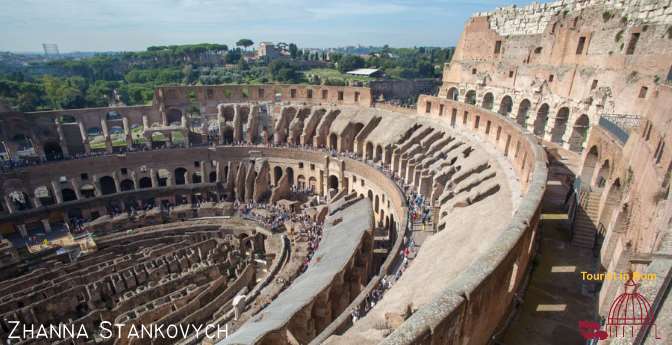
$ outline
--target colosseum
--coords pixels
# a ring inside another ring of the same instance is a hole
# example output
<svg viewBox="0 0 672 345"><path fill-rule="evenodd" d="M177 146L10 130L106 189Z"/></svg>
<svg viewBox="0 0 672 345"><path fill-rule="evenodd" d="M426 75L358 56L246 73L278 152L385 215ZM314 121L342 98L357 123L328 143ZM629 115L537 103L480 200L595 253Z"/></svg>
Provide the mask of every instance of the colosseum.
<svg viewBox="0 0 672 345"><path fill-rule="evenodd" d="M0 189L0 338L10 344L469 344L660 344L672 342L672 204L670 200L672 103L672 4L662 0L565 0L474 14L466 23L451 62L445 65L438 94L419 96L415 109L385 103L376 88L312 85L158 86L151 105L20 113L0 104ZM39 336L41 325L61 331L56 338ZM142 337L151 327L166 329L165 334ZM107 333L105 323L116 326Z"/></svg>

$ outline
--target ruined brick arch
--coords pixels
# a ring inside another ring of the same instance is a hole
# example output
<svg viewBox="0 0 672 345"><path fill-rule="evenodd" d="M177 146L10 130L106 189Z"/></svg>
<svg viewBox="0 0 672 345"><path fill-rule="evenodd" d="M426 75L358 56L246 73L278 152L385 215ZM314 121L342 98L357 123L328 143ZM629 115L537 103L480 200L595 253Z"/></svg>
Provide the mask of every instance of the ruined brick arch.
<svg viewBox="0 0 672 345"><path fill-rule="evenodd" d="M569 107L561 107L558 111L556 116L554 122L551 132L551 142L556 143L563 143L563 137L565 133L570 114L569 113Z"/></svg>
<svg viewBox="0 0 672 345"><path fill-rule="evenodd" d="M599 160L599 151L597 146L592 146L587 152L583 161L581 173L580 177L582 185L587 187L591 185L593 176Z"/></svg>
<svg viewBox="0 0 672 345"><path fill-rule="evenodd" d="M311 176L308 180L308 188L314 191L318 190L317 189L317 181L315 177Z"/></svg>
<svg viewBox="0 0 672 345"><path fill-rule="evenodd" d="M374 158L374 162L376 162L380 161L383 157L383 149L381 145L380 144L376 145L376 146Z"/></svg>
<svg viewBox="0 0 672 345"><path fill-rule="evenodd" d="M287 167L285 170L285 172L288 178L287 178L290 185L294 185L294 171L292 167Z"/></svg>
<svg viewBox="0 0 672 345"><path fill-rule="evenodd" d="M335 175L330 175L328 179L328 187L329 189L333 189L337 191L339 190L339 180L337 176Z"/></svg>
<svg viewBox="0 0 672 345"><path fill-rule="evenodd" d="M120 191L122 192L127 191L131 191L135 189L135 185L134 182L130 179L125 179L120 182Z"/></svg>
<svg viewBox="0 0 672 345"><path fill-rule="evenodd" d="M230 144L234 142L234 131L233 127L229 125L224 125L222 131L222 139L224 144Z"/></svg>
<svg viewBox="0 0 672 345"><path fill-rule="evenodd" d="M476 105L476 91L474 90L470 90L466 92L465 97L465 103L473 105Z"/></svg>
<svg viewBox="0 0 672 345"><path fill-rule="evenodd" d="M77 199L77 195L75 191L73 189L69 188L62 188L61 191L63 202L76 201Z"/></svg>
<svg viewBox="0 0 672 345"><path fill-rule="evenodd" d="M209 173L209 177L208 181L211 183L213 183L217 182L217 172L215 171L213 171Z"/></svg>
<svg viewBox="0 0 672 345"><path fill-rule="evenodd" d="M91 184L84 184L80 186L80 194L85 198L94 198L95 196L95 186L94 186Z"/></svg>
<svg viewBox="0 0 672 345"><path fill-rule="evenodd" d="M182 112L180 109L172 108L166 112L166 125L171 125L179 123L181 123L182 117Z"/></svg>
<svg viewBox="0 0 672 345"><path fill-rule="evenodd" d="M588 132L590 126L590 122L589 117L585 114L581 114L576 120L573 125L571 134L569 138L569 150L576 152L580 152L583 150L583 146L587 138Z"/></svg>
<svg viewBox="0 0 672 345"><path fill-rule="evenodd" d="M63 151L59 143L58 143L54 141L48 141L43 144L43 151L45 155L45 157L48 161L52 161L59 160L63 159Z"/></svg>
<svg viewBox="0 0 672 345"><path fill-rule="evenodd" d="M374 158L373 152L374 150L373 145L370 141L366 143L365 154L365 160L373 160Z"/></svg>
<svg viewBox="0 0 672 345"><path fill-rule="evenodd" d="M329 143L328 148L332 150L337 150L338 148L338 137L336 133L331 133L329 136Z"/></svg>
<svg viewBox="0 0 672 345"><path fill-rule="evenodd" d="M46 186L40 186L34 189L34 199L38 201L42 206L46 206L55 204L55 202L53 194L50 189Z"/></svg>
<svg viewBox="0 0 672 345"><path fill-rule="evenodd" d="M535 120L533 126L533 133L538 136L543 136L545 131L547 120L548 122L549 106L547 103L543 103L538 109Z"/></svg>
<svg viewBox="0 0 672 345"><path fill-rule="evenodd" d="M101 193L102 195L106 195L113 194L117 192L116 185L114 179L110 176L104 176L99 179L100 189L101 187Z"/></svg>
<svg viewBox="0 0 672 345"><path fill-rule="evenodd" d="M9 190L6 194L13 206L15 210L20 211L28 210L33 208L33 204L31 199L28 193L23 190L15 189L17 190Z"/></svg>
<svg viewBox="0 0 672 345"><path fill-rule="evenodd" d="M139 189L143 189L152 188L152 181L150 177L143 177L141 178L140 178L138 183L139 185Z"/></svg>
<svg viewBox="0 0 672 345"><path fill-rule="evenodd" d="M179 167L174 170L174 179L175 185L183 185L187 183L187 177L186 179L187 173L187 169L186 169L182 167Z"/></svg>
<svg viewBox="0 0 672 345"><path fill-rule="evenodd" d="M494 96L492 92L487 92L483 97L482 103L481 106L486 109L488 110L492 110L494 105Z"/></svg>
<svg viewBox="0 0 672 345"><path fill-rule="evenodd" d="M529 111L531 107L531 102L527 99L523 99L519 105L518 110L517 116L516 117L516 121L521 127L526 128L527 126L527 120Z"/></svg>
<svg viewBox="0 0 672 345"><path fill-rule="evenodd" d="M340 135L340 141L338 151L341 152L354 152L355 147L354 146L356 137L364 127L365 127L363 123L358 122L352 123L351 121L343 130Z"/></svg>
<svg viewBox="0 0 672 345"><path fill-rule="evenodd" d="M35 149L33 141L28 135L21 133L14 135L11 140L11 142L15 144L17 147L17 151L30 152L34 153Z"/></svg>
<svg viewBox="0 0 672 345"><path fill-rule="evenodd" d="M513 102L512 98L508 95L505 95L501 100L499 108L498 113L505 116L510 116L508 115L512 112L513 106Z"/></svg>
<svg viewBox="0 0 672 345"><path fill-rule="evenodd" d="M457 101L459 97L459 91L456 87L452 87L448 89L447 93L447 97L448 99Z"/></svg>
<svg viewBox="0 0 672 345"><path fill-rule="evenodd" d="M296 184L299 189L304 190L306 189L306 180L304 175L298 175L297 178L297 182Z"/></svg>
<svg viewBox="0 0 672 345"><path fill-rule="evenodd" d="M273 177L274 185L277 186L279 182L283 175L283 172L282 167L278 166L275 166L273 170Z"/></svg>

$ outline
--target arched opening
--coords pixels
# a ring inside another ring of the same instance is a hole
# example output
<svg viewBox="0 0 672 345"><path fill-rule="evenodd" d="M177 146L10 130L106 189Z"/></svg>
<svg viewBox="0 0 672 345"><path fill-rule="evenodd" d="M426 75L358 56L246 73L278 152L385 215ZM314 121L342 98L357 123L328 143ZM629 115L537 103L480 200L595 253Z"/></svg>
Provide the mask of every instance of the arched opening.
<svg viewBox="0 0 672 345"><path fill-rule="evenodd" d="M58 143L54 142L48 142L44 144L44 152L45 156L48 161L54 161L63 159L63 152L60 145Z"/></svg>
<svg viewBox="0 0 672 345"><path fill-rule="evenodd" d="M538 136L542 136L543 137L547 121L548 121L548 117L549 107L547 103L542 104L538 110L534 125L533 133Z"/></svg>
<svg viewBox="0 0 672 345"><path fill-rule="evenodd" d="M101 129L97 127L90 127L86 131L90 149L95 150L102 150L106 149L106 140Z"/></svg>
<svg viewBox="0 0 672 345"><path fill-rule="evenodd" d="M289 184L292 185L294 185L294 175L293 168L289 167L287 167L286 171Z"/></svg>
<svg viewBox="0 0 672 345"><path fill-rule="evenodd" d="M585 114L583 114L577 118L574 124L569 140L569 150L576 152L581 152L586 139L589 127L589 117Z"/></svg>
<svg viewBox="0 0 672 345"><path fill-rule="evenodd" d="M32 206L29 199L27 194L23 192L19 191L14 191L9 193L9 198L13 205L15 210L20 211L27 210L32 208Z"/></svg>
<svg viewBox="0 0 672 345"><path fill-rule="evenodd" d="M309 190L315 192L316 190L317 185L317 181L315 177L310 177L308 181L308 186Z"/></svg>
<svg viewBox="0 0 672 345"><path fill-rule="evenodd" d="M174 174L175 182L176 185L182 185L186 184L186 177L187 171L185 168L179 167L174 170Z"/></svg>
<svg viewBox="0 0 672 345"><path fill-rule="evenodd" d="M151 135L151 143L153 148L159 148L164 147L168 139L163 133L159 132L153 132Z"/></svg>
<svg viewBox="0 0 672 345"><path fill-rule="evenodd" d="M531 103L528 99L524 99L520 104L518 109L518 113L516 117L516 122L522 127L526 129L526 125L528 116L529 109L531 108Z"/></svg>
<svg viewBox="0 0 672 345"><path fill-rule="evenodd" d="M569 116L569 108L563 106L557 113L551 133L551 142L556 143L563 143L563 137L565 133Z"/></svg>
<svg viewBox="0 0 672 345"><path fill-rule="evenodd" d="M373 158L373 145L371 142L367 142L366 144L365 155L365 160L372 160Z"/></svg>
<svg viewBox="0 0 672 345"><path fill-rule="evenodd" d="M75 191L69 188L63 188L65 189L61 189L61 193L63 201L64 202L74 201L78 199L77 198Z"/></svg>
<svg viewBox="0 0 672 345"><path fill-rule="evenodd" d="M333 189L337 191L338 191L339 186L339 182L338 177L334 175L330 175L328 181L329 189Z"/></svg>
<svg viewBox="0 0 672 345"><path fill-rule="evenodd" d="M602 164L594 181L593 186L597 189L602 189L606 185L606 181L607 181L610 174L610 164L609 160L605 160Z"/></svg>
<svg viewBox="0 0 672 345"><path fill-rule="evenodd" d="M485 94L482 101L482 107L486 109L491 110L493 109L494 101L494 95L490 92L489 92Z"/></svg>
<svg viewBox="0 0 672 345"><path fill-rule="evenodd" d="M126 179L121 181L120 186L121 191L130 191L135 189L135 186L133 181L129 179Z"/></svg>
<svg viewBox="0 0 672 345"><path fill-rule="evenodd" d="M55 204L55 201L52 194L49 189L45 186L40 186L35 189L34 193L35 197L39 202L42 206L47 206Z"/></svg>
<svg viewBox="0 0 672 345"><path fill-rule="evenodd" d="M335 133L331 133L329 136L329 149L333 150L337 150L337 136Z"/></svg>
<svg viewBox="0 0 672 345"><path fill-rule="evenodd" d="M620 180L616 179L611 185L607 193L607 197L598 221L598 231L605 232L608 227L613 215L614 210L618 209L622 196Z"/></svg>
<svg viewBox="0 0 672 345"><path fill-rule="evenodd" d="M590 184L596 168L599 156L598 155L598 150L596 146L592 146L585 157L580 176L582 185L589 186Z"/></svg>
<svg viewBox="0 0 672 345"><path fill-rule="evenodd" d="M170 178L170 173L168 170L164 169L159 169L156 174L157 178L158 187L163 187L167 186L169 178Z"/></svg>
<svg viewBox="0 0 672 345"><path fill-rule="evenodd" d="M377 162L381 160L382 159L383 151L382 147L379 145L377 145L376 148L374 159L375 162Z"/></svg>
<svg viewBox="0 0 672 345"><path fill-rule="evenodd" d="M225 126L222 131L222 133L223 143L229 145L227 144L232 144L234 140L233 134L234 134L233 128L230 126Z"/></svg>
<svg viewBox="0 0 672 345"><path fill-rule="evenodd" d="M191 183L197 184L198 183L202 183L202 177L200 172L197 171L192 173Z"/></svg>
<svg viewBox="0 0 672 345"><path fill-rule="evenodd" d="M95 197L95 188L93 185L89 184L85 184L80 187L80 194L85 198L91 198Z"/></svg>
<svg viewBox="0 0 672 345"><path fill-rule="evenodd" d="M117 192L115 183L113 178L109 176L102 176L99 181L102 195L106 195L113 194Z"/></svg>
<svg viewBox="0 0 672 345"><path fill-rule="evenodd" d="M297 186L299 189L300 190L305 190L306 188L306 183L305 178L303 175L299 175L297 178Z"/></svg>
<svg viewBox="0 0 672 345"><path fill-rule="evenodd" d="M211 183L215 183L217 180L217 173L214 171L209 173L209 182Z"/></svg>
<svg viewBox="0 0 672 345"><path fill-rule="evenodd" d="M459 92L457 88L453 87L452 87L448 90L447 94L447 98L451 100L457 101L459 96Z"/></svg>
<svg viewBox="0 0 672 345"><path fill-rule="evenodd" d="M143 189L152 188L152 182L150 177L141 177L139 181L139 189Z"/></svg>
<svg viewBox="0 0 672 345"><path fill-rule="evenodd" d="M377 214L379 211L379 196L377 195L375 195L374 210Z"/></svg>
<svg viewBox="0 0 672 345"><path fill-rule="evenodd" d="M18 157L33 157L36 153L33 144L32 140L27 136L23 134L17 134L12 138L12 142L16 145L17 149L16 153Z"/></svg>
<svg viewBox="0 0 672 345"><path fill-rule="evenodd" d="M507 95L502 98L498 112L500 114L505 116L509 116L512 111L513 103L512 98Z"/></svg>
<svg viewBox="0 0 672 345"><path fill-rule="evenodd" d="M112 126L109 130L110 135L110 139L113 147L123 147L127 145L126 138L126 134L122 126Z"/></svg>
<svg viewBox="0 0 672 345"><path fill-rule="evenodd" d="M474 90L470 90L466 93L465 98L465 103L473 105L477 104L476 103L476 91Z"/></svg>
<svg viewBox="0 0 672 345"><path fill-rule="evenodd" d="M177 126L181 126L182 114L181 110L177 109L169 109L166 115L167 123L167 125Z"/></svg>
<svg viewBox="0 0 672 345"><path fill-rule="evenodd" d="M279 181L283 175L283 171L281 167L280 166L276 166L274 169L274 178L273 176L274 185L278 186Z"/></svg>

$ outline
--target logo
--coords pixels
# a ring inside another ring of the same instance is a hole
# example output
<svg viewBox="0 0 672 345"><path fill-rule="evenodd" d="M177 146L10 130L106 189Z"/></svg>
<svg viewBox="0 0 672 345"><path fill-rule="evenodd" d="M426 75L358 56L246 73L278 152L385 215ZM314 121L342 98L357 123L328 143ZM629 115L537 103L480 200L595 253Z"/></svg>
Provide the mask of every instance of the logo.
<svg viewBox="0 0 672 345"><path fill-rule="evenodd" d="M579 328L581 336L587 340L604 340L608 338L620 338L628 336L635 337L642 328L646 327L653 328L655 339L661 339L657 333L657 328L654 321L654 317L651 305L647 299L637 291L639 284L636 284L632 279L628 279L624 285L624 293L615 298L611 305L605 326L606 328L602 331L600 323L583 320L579 321Z"/></svg>

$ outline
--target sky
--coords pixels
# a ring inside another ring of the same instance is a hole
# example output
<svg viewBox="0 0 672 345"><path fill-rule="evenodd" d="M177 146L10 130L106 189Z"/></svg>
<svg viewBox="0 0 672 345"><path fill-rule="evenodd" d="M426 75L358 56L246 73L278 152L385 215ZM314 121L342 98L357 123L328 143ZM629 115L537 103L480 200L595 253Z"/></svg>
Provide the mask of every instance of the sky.
<svg viewBox="0 0 672 345"><path fill-rule="evenodd" d="M323 48L353 45L378 46L388 44L393 47L434 46L455 46L466 20L475 12L493 10L499 6L529 4L531 0L424 0L420 1L398 0L138 0L0 0L0 51L37 52L42 50L42 43L57 43L61 52L84 51L120 51L143 50L152 45L207 43L220 43L232 46L239 38L251 38L254 42L265 41L295 43L301 48Z"/></svg>

